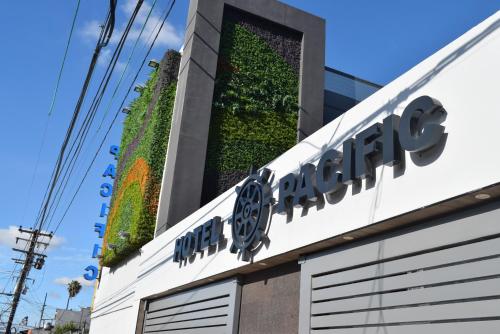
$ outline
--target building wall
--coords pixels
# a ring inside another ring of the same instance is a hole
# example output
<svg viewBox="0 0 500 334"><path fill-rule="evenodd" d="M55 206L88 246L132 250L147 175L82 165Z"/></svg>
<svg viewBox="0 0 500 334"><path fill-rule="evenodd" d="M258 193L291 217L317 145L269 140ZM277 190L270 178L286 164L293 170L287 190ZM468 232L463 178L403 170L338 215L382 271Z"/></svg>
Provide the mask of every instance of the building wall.
<svg viewBox="0 0 500 334"><path fill-rule="evenodd" d="M297 259L301 249L350 233L368 233L384 226L388 220L412 212L418 214L427 211L431 205L462 196L467 203L474 202L473 192L500 182L500 157L495 151L500 113L500 101L497 90L500 85L500 11L492 16L350 110L342 117L331 122L269 164L269 168L274 172L273 191L274 197L278 197L277 180L291 172L297 172L305 162L316 164L321 153L328 148L339 148L343 141L354 136L362 130L392 113L400 115L409 102L422 95L429 95L439 100L447 111L448 115L445 121L446 141L434 155L413 155L406 152L404 169L379 166L376 171L376 182L372 185L363 183L361 188L348 187L340 200L307 209L295 208L292 216L272 214L268 234L269 241L253 257L253 263L244 262L230 252L231 226L225 223L223 232L229 242L212 251L197 255L182 263L173 262L176 239L215 216L220 216L224 222L231 216L236 196L234 189L229 190L141 248L140 252L125 265L112 270L103 269L100 287L96 293L91 329L91 333L134 333L140 300L151 296L174 292L181 287L257 269L260 262L269 263L274 259L288 257L290 262Z"/></svg>
<svg viewBox="0 0 500 334"><path fill-rule="evenodd" d="M292 262L245 276L242 280L241 305L239 323L239 334L256 334L260 333L289 334L298 333L300 276L299 267L298 262Z"/></svg>
<svg viewBox="0 0 500 334"><path fill-rule="evenodd" d="M325 86L324 105L323 124L327 124L336 118L340 116L345 112L380 89L382 86L360 79L348 74L326 67L325 70Z"/></svg>
<svg viewBox="0 0 500 334"><path fill-rule="evenodd" d="M242 177L242 167L229 164L239 162L233 151L238 149L234 139L243 140L247 139L248 143L240 145L249 151L251 157L245 163L254 159L257 166L263 163L257 154L251 151L258 143L262 147L276 145L274 154L266 154L265 162L294 144L286 140L290 135L289 130L297 119L293 117L293 122L268 122L269 131L274 133L278 143L270 143L270 138L264 134L255 136L256 131L244 129L245 122L229 124L224 122L215 122L215 129L221 123L236 137L227 136L227 130L215 135L215 139L225 137L226 142L217 150L213 149L214 137L210 138L212 111L212 102L216 102L218 111L241 113L238 106L256 108L261 101L252 94L248 94L261 79L251 80L252 68L246 68L251 62L239 60L245 73L240 79L249 81L239 82L228 80L239 87L222 92L236 99L246 97L240 103L226 103L232 110L221 108L226 99L218 99L216 88L218 65L224 62L228 45L221 42L221 32L225 31L222 23L225 8L230 6L245 14L239 14L238 25L254 37L259 36L259 41L272 46L273 54L278 54L296 70L298 57L296 48L284 48L278 45L280 40L272 35L278 31L287 43L294 43L300 35L300 67L298 73L298 94L294 92L295 80L282 86L284 79L274 77L262 82L263 100L267 101L272 94L272 89L293 86L291 94L280 94L276 97L292 95L290 99L285 99L285 104L298 101L298 117L296 138L301 141L323 125L324 47L325 24L323 19L274 0L191 0L189 9L183 54L181 61L174 113L157 218L156 236L161 234L198 209L209 200ZM212 161L214 153L220 157L219 151L234 153L225 156L225 168L220 175L212 175L221 165ZM215 184L210 184L204 189L214 190L202 200L203 184L206 177L218 180ZM274 116L270 110L245 110L263 114L270 112ZM266 75L261 66L257 66L255 72ZM249 39L243 43L237 43L240 49L247 46ZM247 51L253 53L257 43L252 45ZM269 66L277 65L275 59L269 60ZM241 19L252 14L258 19ZM287 130L281 135L283 131L276 131L280 126ZM287 65L279 72L289 72ZM256 60L262 56L261 52L254 55ZM255 105L247 104L252 98ZM232 121L238 120L228 114ZM258 139L266 138L261 144ZM252 114L248 118L251 124ZM205 160L209 168L205 169Z"/></svg>
<svg viewBox="0 0 500 334"><path fill-rule="evenodd" d="M500 217L500 201L491 203L412 226L307 256L301 262L301 288L300 333L319 332L328 327L347 327L351 332L368 334L383 333L427 333L454 334L475 332L483 334L496 332L500 325L500 275L500 228L496 223Z"/></svg>
<svg viewBox="0 0 500 334"><path fill-rule="evenodd" d="M328 123L340 116L353 107L359 102L354 99L340 94L332 91L325 90L325 111L323 116L324 124Z"/></svg>
<svg viewBox="0 0 500 334"><path fill-rule="evenodd" d="M89 328L90 320L90 312L91 314L90 308L83 308L79 311L68 310L62 309L56 309L55 320L54 326L59 326L64 325L68 323L72 323L83 328Z"/></svg>

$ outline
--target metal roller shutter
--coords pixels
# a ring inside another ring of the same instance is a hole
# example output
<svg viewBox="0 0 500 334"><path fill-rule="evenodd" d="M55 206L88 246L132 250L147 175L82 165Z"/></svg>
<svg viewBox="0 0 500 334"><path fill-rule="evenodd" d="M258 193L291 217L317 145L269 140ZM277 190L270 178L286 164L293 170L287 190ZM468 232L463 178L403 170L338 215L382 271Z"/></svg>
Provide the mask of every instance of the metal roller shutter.
<svg viewBox="0 0 500 334"><path fill-rule="evenodd" d="M230 280L202 287L192 290L169 296L149 301L147 307L143 333L153 333L158 334L167 333L200 334L237 333L239 313L241 290L240 286L236 280Z"/></svg>
<svg viewBox="0 0 500 334"><path fill-rule="evenodd" d="M379 333L391 334L436 333L442 334L497 333L500 328L500 217L498 209L490 206L482 212L474 211L427 224L418 229L409 229L369 242L332 251L307 258L302 265L301 281L300 333L372 334Z"/></svg>

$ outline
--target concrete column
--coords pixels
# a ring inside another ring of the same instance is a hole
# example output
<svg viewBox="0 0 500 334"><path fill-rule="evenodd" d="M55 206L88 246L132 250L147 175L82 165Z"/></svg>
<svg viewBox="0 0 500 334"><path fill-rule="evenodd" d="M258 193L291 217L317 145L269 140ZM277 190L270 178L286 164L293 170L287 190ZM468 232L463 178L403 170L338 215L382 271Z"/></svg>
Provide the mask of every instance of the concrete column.
<svg viewBox="0 0 500 334"><path fill-rule="evenodd" d="M323 114L325 24L323 19L273 0L191 0L188 15L184 50L181 61L171 130L163 179L157 218L156 236L160 234L199 208L200 206L213 95L224 6L228 5L303 33L300 76L299 101L300 105L297 140L302 140L322 126Z"/></svg>

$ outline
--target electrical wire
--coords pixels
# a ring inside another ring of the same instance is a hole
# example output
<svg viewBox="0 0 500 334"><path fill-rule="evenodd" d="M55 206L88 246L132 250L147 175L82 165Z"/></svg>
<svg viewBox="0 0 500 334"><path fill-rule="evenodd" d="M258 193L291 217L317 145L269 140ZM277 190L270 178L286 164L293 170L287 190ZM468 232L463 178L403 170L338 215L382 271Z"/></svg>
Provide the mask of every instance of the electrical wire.
<svg viewBox="0 0 500 334"><path fill-rule="evenodd" d="M171 12L176 1L177 0L172 0L168 8L165 13L160 26L156 33L155 37L146 54L143 59L138 71L137 72L122 101L120 106L117 110L114 117L105 134L93 158L77 188L64 212L62 216L58 222L54 231L55 234L60 227L80 190L87 176L106 140L126 100L131 91L133 86L146 62L158 37L159 34Z"/></svg>
<svg viewBox="0 0 500 334"><path fill-rule="evenodd" d="M61 147L57 161L53 170L52 175L46 190L42 204L41 210L39 216L41 217L40 221L34 223L34 229L40 231L43 226L43 220L46 215L47 209L54 189L60 174L62 158L63 156L74 128L91 79L97 62L98 57L103 46L107 45L112 35L114 28L116 4L116 0L110 0L110 7L106 22L103 28L92 58L91 63L87 72L86 78L83 86L69 126L65 138ZM12 272L12 277L17 267L16 263ZM74 22L73 22L70 35L71 37L74 27ZM63 62L65 62L67 51L66 49ZM76 16L75 14L74 20L76 20ZM65 68L63 64L61 68ZM56 91L55 95L57 95L57 87ZM26 244L25 249L26 251L27 246ZM79 3L77 9L79 8ZM49 111L49 116L51 112Z"/></svg>
<svg viewBox="0 0 500 334"><path fill-rule="evenodd" d="M120 54L122 50L129 32L134 21L143 2L139 1L124 31L109 63L105 74L102 79L97 92L94 97L90 108L86 115L82 125L63 163L63 169L69 161L69 166L66 170L56 193L56 199L58 194L58 193L65 189L75 166L76 160L80 153L84 141L87 135L105 90L108 84ZM62 197L62 192L58 200L52 202L49 213L54 204L59 202ZM78 146L74 147L78 140ZM71 156L70 160L67 159Z"/></svg>
<svg viewBox="0 0 500 334"><path fill-rule="evenodd" d="M63 58L59 72L51 103L48 114L50 116L54 110L56 98L58 93L58 91L64 67L66 61L69 48L75 25L80 6L80 1L82 0L78 0L76 9L73 18L67 43L65 49L64 53Z"/></svg>
<svg viewBox="0 0 500 334"><path fill-rule="evenodd" d="M34 182L37 173L41 155L45 142L50 117L55 107L55 104L61 82L62 76L68 53L69 48L73 34L74 29L80 6L81 0L78 0L76 8L73 17L69 35L68 38L60 67L53 94L47 117L44 128L39 150L38 152L33 175L31 181L28 192L28 200L23 211L23 215L21 221L21 225L24 221L25 217L29 200Z"/></svg>
<svg viewBox="0 0 500 334"><path fill-rule="evenodd" d="M122 49L131 26L133 21L134 21L140 7L140 4L142 4L142 1L140 1L134 14L129 23L128 27L122 36L120 44L115 51L115 57L112 67L108 67L107 73L111 74L113 70L119 55ZM107 32L110 30L102 30L101 37L98 42L98 47L97 45L96 50L105 45L109 42L110 35ZM43 217L45 211L41 211L40 218L38 222L38 225L41 231L43 225ZM49 190L49 193L43 198L50 201L50 192L53 188ZM112 18L115 15L108 15L107 21L114 22ZM106 82L102 89L102 93L104 91L109 81L109 76ZM56 168L54 173L53 171L53 180L57 180L55 176L56 176L58 172ZM92 62L92 66L96 66L94 60L96 52L94 52L94 57ZM67 162L67 158L66 158L61 169L63 169ZM62 180L67 174L68 169L67 168ZM81 127L79 133L79 134L83 132ZM103 42L102 36L106 36ZM67 143L66 139L63 145ZM74 148L74 144L70 147ZM67 134L66 138L70 137ZM61 162L59 158L58 163ZM111 8L115 8L112 5ZM101 81L101 87L103 81ZM96 100L94 97L94 103ZM79 98L79 103L81 100ZM50 207L54 204L52 203ZM46 206L45 205L44 210L45 210ZM57 191L56 196L57 198ZM84 86L85 88L85 83ZM85 126L85 121L84 124ZM70 151L71 153L71 148ZM62 196L62 191L61 194Z"/></svg>
<svg viewBox="0 0 500 334"><path fill-rule="evenodd" d="M120 112L117 112L113 121L110 127L106 133L106 135L98 149L95 156L94 157L91 164L87 170L83 179L79 186L77 191L73 197L70 205L72 204L74 199L85 179L88 174L88 172L93 164L97 155L109 133L119 113ZM141 66L134 79L134 81L136 80L140 72L143 67L146 60L150 53L155 41L159 34L163 26L163 24L162 24L156 35L156 36L152 44L142 62ZM121 110L125 102L125 100L129 94L131 90L133 83L132 81L132 83L127 92L127 93L124 98L119 109L117 110ZM145 26L147 22L145 22L138 37L134 46L134 49L138 42L138 41L142 34L145 28ZM91 111L93 111L97 110L98 103L99 103L101 98L102 98L102 95L93 101L99 102L93 105L95 109L91 109ZM169 9L166 14L163 22L165 22L172 9L173 5L175 1L173 1ZM126 37L128 33L128 28L127 30L122 37L122 45L124 44ZM60 226L60 222L53 233L55 234ZM117 54L116 59L117 59L120 51L115 50L115 54ZM93 117L89 118L85 118L91 120L87 123L90 124L93 119ZM86 131L82 132L81 128L79 132L80 133L86 134ZM153 30L150 35L148 40L150 40L153 33ZM104 89L109 81L109 77L108 80L104 85ZM64 164L63 162L63 166L68 161L66 157ZM150 15L153 8L152 7L149 14L148 15L148 19ZM62 196L63 191L61 191L61 196L59 196L59 201ZM114 64L116 64L116 60L112 65L114 68ZM131 58L130 56L128 61L129 63L132 57ZM77 141L74 141L72 147L74 147L74 143ZM71 166L71 162L74 160L71 160L69 166ZM64 216L65 216L68 210L66 210ZM133 15L132 20L136 17ZM113 68L111 68L110 73L112 72ZM65 176L66 174L68 169L66 169L66 171ZM91 113L87 113L89 114L93 116ZM56 209L57 207L59 205L56 205ZM122 76L123 78L123 74L122 72ZM74 164L73 162L73 166L75 166ZM49 226L48 224L47 229ZM79 147L81 147L80 144ZM138 7L137 10L138 12ZM158 26L157 24L156 27ZM64 181L64 176L63 179Z"/></svg>
<svg viewBox="0 0 500 334"><path fill-rule="evenodd" d="M122 81L127 68L131 61L131 59L140 40L145 29L147 23L155 6L157 1L155 0L151 7L147 16L144 22L140 32L137 37L132 51L129 57L125 68L122 72L120 79L114 91L107 109L109 108L116 95L116 93ZM80 137L80 141L77 147L77 152L72 157L70 162L71 168L69 171L68 175L71 175L76 164L76 160L83 146L83 143L86 138L88 134L90 127L86 127L84 132L83 137ZM94 100L95 104L92 105L90 114L89 122L92 122L96 114L97 109L102 101L102 94L98 97L96 93L96 97ZM59 196L55 205L55 209L53 211L53 215L50 217L48 226L50 226L54 217L55 210L59 205L62 196ZM60 187L66 188L70 178L66 177L64 184ZM148 40L150 40L155 30L153 30L150 35ZM138 6L140 6L140 1L137 5L136 9L138 12ZM129 21L130 23L136 15L132 15L131 21ZM94 142L96 133L92 139L92 143ZM102 120L99 126L100 128L102 125ZM109 110L106 110L106 114ZM157 23L156 27L159 25ZM122 38L122 39L124 43L124 39ZM97 132L100 130L98 128Z"/></svg>
<svg viewBox="0 0 500 334"><path fill-rule="evenodd" d="M99 37L94 52L84 85L80 94L80 97L76 105L74 115L77 110L81 107L81 103L83 103L82 95L85 90L86 93L90 79L88 75L92 73L100 53L102 47L106 46L109 41L111 37L109 34L109 27L110 23L114 23L115 12L116 6L116 0L110 0L110 8L106 18L105 23L101 28L100 36ZM51 185L55 179L56 171L56 167L54 167L50 180L47 186L37 218L33 227L35 228L39 223L43 210L43 206L46 201ZM69 128L68 128L65 138L65 140L68 136L68 132L71 132Z"/></svg>
<svg viewBox="0 0 500 334"><path fill-rule="evenodd" d="M71 26L69 35L67 40L63 57L56 82L48 114L45 122L44 129L42 135L33 174L28 189L27 202L26 200L21 221L21 226L24 222L27 210L28 204L30 202L31 194L35 179L37 174L41 156L42 151L45 143L47 131L49 123L50 117L54 109L59 87L61 82L63 72L72 38L76 20L78 16L80 5L81 0L78 0L76 8L74 12ZM18 264L14 264L14 268L11 272L11 277L13 276L17 268ZM24 250L28 249L26 245ZM5 292L5 288L4 286L3 292Z"/></svg>
<svg viewBox="0 0 500 334"><path fill-rule="evenodd" d="M109 64L105 74L86 117L83 125L80 129L70 150L71 158L68 155L63 165L64 166L69 162L68 167L65 172L56 194L56 199L51 205L49 211L52 211L52 215L48 220L47 230L48 229L53 219L56 210L63 196L64 190L66 189L72 174L76 165L76 162L80 154L98 109L102 100L102 98L110 80L112 74L122 50L129 32L143 2L139 1L126 27L118 45ZM154 5L153 4L141 30L141 34L138 35L135 44L137 44L149 19L149 15L153 9ZM113 99L120 82L119 82L112 99ZM77 141L78 141L78 145L74 148Z"/></svg>
<svg viewBox="0 0 500 334"><path fill-rule="evenodd" d="M151 30L145 44L144 51L146 51L153 38L154 34L157 30L158 26L160 25L162 20L158 19L155 25ZM151 7L146 19L145 24L141 30L140 34L138 36L134 45L134 51L140 39L146 26L146 24L149 20L152 10L156 4L156 0L155 0ZM103 117L98 129L94 134L92 138L91 144L89 144L89 149L95 140L105 118ZM134 52L133 50L130 56L124 69L122 72L122 77L126 74L127 67L129 66L131 57ZM111 106L111 102L114 100L115 94L114 94L110 101L107 110ZM131 77L132 73L126 75L126 79L129 79ZM84 156L87 156L89 152L88 148ZM116 91L119 85L118 85L115 90ZM120 78L120 81L122 81L122 78ZM106 110L106 114L109 112ZM166 11L168 9L165 9L165 13Z"/></svg>
<svg viewBox="0 0 500 334"><path fill-rule="evenodd" d="M107 45L114 29L116 2L118 0L110 0L110 10L107 18L106 23L102 29L100 37L98 41L91 60L84 83L82 88L68 128L59 153L57 161L52 174L51 180L49 183L39 216L40 218L36 224L34 229L41 230L46 216L52 194L55 188L61 172L61 168L63 161L64 155L74 129L91 80L93 75L96 64L102 48Z"/></svg>
<svg viewBox="0 0 500 334"><path fill-rule="evenodd" d="M122 101L120 106L117 110L112 121L109 126L97 150L94 155L92 160L88 167L71 199L53 232L55 235L59 229L81 188L100 151L102 148L120 112L124 105L127 98L131 91L133 86L145 64L164 25L171 12L176 1L175 0L171 0L171 3L165 13L161 24L146 54L143 59L141 64ZM43 211L41 211L40 219L38 223L40 227L43 227L44 219L47 211L48 203L51 197L51 193L55 187L51 186L51 188L45 197L46 201L44 205ZM58 180L61 174L60 167L57 169L58 165L61 166L61 153L52 176L54 181ZM68 134L65 139L61 152L64 152L64 150L68 144L68 140L66 140L71 134L72 128L74 124L73 120L70 124L70 128L67 133ZM80 142L71 159L68 166L70 166L74 158L81 149ZM95 111L102 100L102 94L96 101ZM95 116L95 112L87 119L91 120L86 124L90 124ZM82 132L78 132L83 134L81 138L85 138L88 130ZM68 156L63 160L68 162ZM109 82L109 78L105 85ZM84 140L80 139L82 143ZM58 204L54 207L57 208ZM107 40L109 43L109 38Z"/></svg>
<svg viewBox="0 0 500 334"><path fill-rule="evenodd" d="M138 36L137 37L132 50L129 56L126 64L124 68L117 84L109 102L106 109L102 119L98 127L96 134L99 132L108 113L111 107L113 101L124 77L124 76L134 54L138 44L146 27L147 23L149 20L155 6L156 6L157 0L154 0L151 6L144 23Z"/></svg>

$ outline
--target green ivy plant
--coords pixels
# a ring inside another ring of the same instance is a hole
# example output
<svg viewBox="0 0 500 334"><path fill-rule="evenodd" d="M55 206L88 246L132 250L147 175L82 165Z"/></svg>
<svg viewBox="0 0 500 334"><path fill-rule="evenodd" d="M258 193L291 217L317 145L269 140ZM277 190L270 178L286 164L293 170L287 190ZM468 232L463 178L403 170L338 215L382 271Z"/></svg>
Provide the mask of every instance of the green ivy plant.
<svg viewBox="0 0 500 334"><path fill-rule="evenodd" d="M216 171L220 174L237 171L247 171L250 165L260 167L266 164L296 144L298 113L298 77L289 64L261 38L236 22L225 20L222 28L218 67L216 78L207 152L206 171Z"/></svg>
<svg viewBox="0 0 500 334"><path fill-rule="evenodd" d="M148 107L151 103L158 78L157 72L153 71L140 96L131 103L130 112L125 121L120 147L120 153L118 164L122 170L115 181L114 190L108 218L105 244L115 244L115 249L104 248L102 262L103 266L113 266L138 249L153 238L155 225L159 193L165 161L176 89L176 81L172 82L161 90L160 95L149 119L147 117ZM123 184L131 172L137 172L131 170L139 159L145 162L148 173L144 192L142 192L139 181ZM119 231L128 232L129 236L125 238L120 238Z"/></svg>

